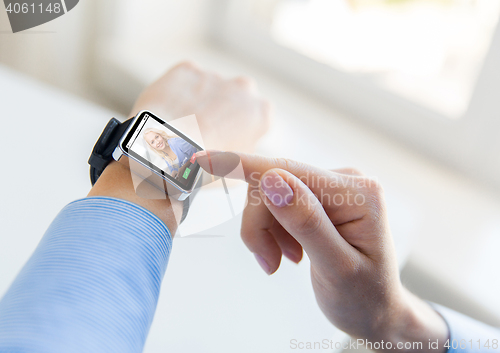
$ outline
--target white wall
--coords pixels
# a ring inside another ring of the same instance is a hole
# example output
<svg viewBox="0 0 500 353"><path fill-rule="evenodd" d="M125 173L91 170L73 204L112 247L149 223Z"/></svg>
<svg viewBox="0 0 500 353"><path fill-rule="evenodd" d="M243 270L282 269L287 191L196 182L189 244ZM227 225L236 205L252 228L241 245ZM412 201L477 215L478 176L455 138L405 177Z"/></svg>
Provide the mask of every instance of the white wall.
<svg viewBox="0 0 500 353"><path fill-rule="evenodd" d="M87 18L93 5L93 0L82 1L74 10L53 21L27 31L12 34L6 11L0 9L0 62L22 72L39 79L74 92L79 92L83 82L88 59L88 43Z"/></svg>
<svg viewBox="0 0 500 353"><path fill-rule="evenodd" d="M132 43L139 42L146 42L156 46L167 46L172 47L179 46L183 46L190 43L203 41L205 38L208 11L210 0L191 0L173 1L143 0L139 1L133 0L119 0L119 6L114 6L117 10L116 15L116 20L113 27L113 35L117 38L124 39Z"/></svg>
<svg viewBox="0 0 500 353"><path fill-rule="evenodd" d="M174 1L144 0L140 1L126 0L109 0L105 1L91 0L82 0L76 7L65 15L41 26L26 31L12 34L6 11L0 9L0 63L61 88L85 97L103 102L98 96L92 93L92 72L99 42L105 39L110 43L121 42L133 51L137 43L148 43L152 46L162 46L173 48L195 42L199 42L205 40L207 12L210 0L192 0Z"/></svg>

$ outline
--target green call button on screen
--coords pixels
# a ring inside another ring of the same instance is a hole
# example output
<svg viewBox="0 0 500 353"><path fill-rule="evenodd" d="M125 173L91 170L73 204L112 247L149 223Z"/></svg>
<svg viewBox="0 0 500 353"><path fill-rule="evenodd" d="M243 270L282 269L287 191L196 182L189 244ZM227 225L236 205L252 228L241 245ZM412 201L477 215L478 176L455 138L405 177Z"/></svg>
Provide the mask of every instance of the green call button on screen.
<svg viewBox="0 0 500 353"><path fill-rule="evenodd" d="M186 179L187 179L191 171L189 168L186 168L185 173L184 171L183 178Z"/></svg>

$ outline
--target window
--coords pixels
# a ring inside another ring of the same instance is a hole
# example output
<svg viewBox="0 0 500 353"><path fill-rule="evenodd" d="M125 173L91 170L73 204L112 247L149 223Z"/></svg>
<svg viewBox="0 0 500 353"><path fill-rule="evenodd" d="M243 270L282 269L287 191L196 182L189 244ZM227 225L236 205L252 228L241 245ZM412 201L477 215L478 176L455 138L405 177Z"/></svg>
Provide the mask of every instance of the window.
<svg viewBox="0 0 500 353"><path fill-rule="evenodd" d="M382 1L366 0L336 1L328 0L292 1L288 0L277 3L270 17L269 29L271 37L279 44L292 49L310 58L345 72L364 76L386 89L437 111L447 117L454 118L462 116L467 108L481 64L486 54L498 19L500 1L452 1L440 0L428 1L417 0Z"/></svg>
<svg viewBox="0 0 500 353"><path fill-rule="evenodd" d="M500 130L500 106L494 92L500 92L500 31L498 25L500 10L500 0L263 0L224 0L225 7L214 24L213 37L218 43L258 63L276 74L340 108L358 118L390 134L423 152L467 172L500 186L500 158L495 151L500 151L500 141L492 132Z"/></svg>

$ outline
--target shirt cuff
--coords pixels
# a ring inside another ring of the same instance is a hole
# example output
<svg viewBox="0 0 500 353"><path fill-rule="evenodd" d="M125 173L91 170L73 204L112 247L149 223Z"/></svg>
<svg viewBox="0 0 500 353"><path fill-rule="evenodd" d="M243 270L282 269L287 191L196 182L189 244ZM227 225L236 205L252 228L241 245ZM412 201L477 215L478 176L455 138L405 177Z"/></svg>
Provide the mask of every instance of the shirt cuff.
<svg viewBox="0 0 500 353"><path fill-rule="evenodd" d="M500 350L500 330L445 307L434 303L430 303L433 307L444 319L448 326L450 335L447 344L448 348L447 353L452 353L459 352L463 353L467 352L492 352Z"/></svg>
<svg viewBox="0 0 500 353"><path fill-rule="evenodd" d="M137 205L123 200L104 197L93 197L79 200L67 205L52 222L34 253L0 302L0 351L33 352L141 352L156 308L161 282L166 268L172 245L172 240L169 230L159 218L147 210Z"/></svg>

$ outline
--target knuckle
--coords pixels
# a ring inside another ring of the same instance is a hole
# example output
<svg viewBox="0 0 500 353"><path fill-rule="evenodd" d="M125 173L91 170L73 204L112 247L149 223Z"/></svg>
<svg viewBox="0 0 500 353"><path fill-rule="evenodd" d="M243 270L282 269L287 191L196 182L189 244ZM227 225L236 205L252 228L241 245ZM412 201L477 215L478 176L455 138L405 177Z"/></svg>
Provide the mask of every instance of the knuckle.
<svg viewBox="0 0 500 353"><path fill-rule="evenodd" d="M345 169L349 172L347 173L358 176L364 176L363 172L361 171L357 168L352 167L349 167Z"/></svg>
<svg viewBox="0 0 500 353"><path fill-rule="evenodd" d="M323 219L320 211L323 210L319 207L312 206L310 212L308 215L300 221L298 223L296 227L296 231L300 234L304 236L309 236L314 234L318 232L322 225Z"/></svg>
<svg viewBox="0 0 500 353"><path fill-rule="evenodd" d="M310 182L309 178L315 174L310 171L310 166L304 163L296 161L292 159L286 158L275 158L274 163L274 168L281 169L286 171L296 176L296 178L306 185ZM292 183L296 184L297 180L293 178Z"/></svg>
<svg viewBox="0 0 500 353"><path fill-rule="evenodd" d="M194 61L187 60L179 63L174 69L184 70L197 71L201 71L199 67Z"/></svg>
<svg viewBox="0 0 500 353"><path fill-rule="evenodd" d="M368 207L370 211L371 219L377 224L384 213L385 206L384 201L384 194L383 189L380 183L373 179L368 178L364 178L366 199Z"/></svg>
<svg viewBox="0 0 500 353"><path fill-rule="evenodd" d="M363 188L367 195L368 196L372 197L379 198L381 197L383 193L383 189L381 185L377 180L370 178L366 177L361 178Z"/></svg>
<svg viewBox="0 0 500 353"><path fill-rule="evenodd" d="M218 84L225 81L221 73L220 73L216 71L209 70L205 71L200 71L201 73L205 75L206 79L213 82L214 83Z"/></svg>
<svg viewBox="0 0 500 353"><path fill-rule="evenodd" d="M351 172L354 174L360 175L364 175L362 171L361 171L357 168L350 168Z"/></svg>
<svg viewBox="0 0 500 353"><path fill-rule="evenodd" d="M253 78L246 76L238 76L232 80L236 85L241 87L245 89L252 89L256 88L257 85L255 80Z"/></svg>
<svg viewBox="0 0 500 353"><path fill-rule="evenodd" d="M299 167L300 163L294 160L287 158L279 158L276 160L276 164L278 168L283 169L287 171L291 171L295 170Z"/></svg>
<svg viewBox="0 0 500 353"><path fill-rule="evenodd" d="M330 169L331 172L349 175L354 176L358 176L362 177L365 175L359 169L351 167L348 167L344 168Z"/></svg>

